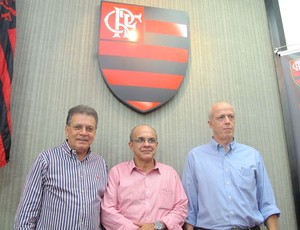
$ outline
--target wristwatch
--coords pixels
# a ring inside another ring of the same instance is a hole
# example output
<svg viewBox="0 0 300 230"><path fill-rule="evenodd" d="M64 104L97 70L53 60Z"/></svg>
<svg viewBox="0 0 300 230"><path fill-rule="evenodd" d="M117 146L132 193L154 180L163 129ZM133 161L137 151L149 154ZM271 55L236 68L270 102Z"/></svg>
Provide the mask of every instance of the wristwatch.
<svg viewBox="0 0 300 230"><path fill-rule="evenodd" d="M165 225L160 221L156 221L154 224L154 229L157 230L161 230L165 229Z"/></svg>

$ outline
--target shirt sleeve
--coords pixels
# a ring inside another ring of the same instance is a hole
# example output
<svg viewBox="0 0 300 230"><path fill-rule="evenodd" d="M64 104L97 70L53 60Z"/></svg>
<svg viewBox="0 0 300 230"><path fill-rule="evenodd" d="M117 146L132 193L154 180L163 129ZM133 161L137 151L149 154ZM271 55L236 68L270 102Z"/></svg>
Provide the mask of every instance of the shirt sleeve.
<svg viewBox="0 0 300 230"><path fill-rule="evenodd" d="M197 201L198 200L197 193L197 182L195 178L194 169L194 163L193 156L190 151L187 157L184 167L182 178L182 183L188 199L188 210L187 215L186 222L194 226L196 225L197 219L198 210Z"/></svg>
<svg viewBox="0 0 300 230"><path fill-rule="evenodd" d="M14 223L14 229L35 229L38 221L41 208L41 203L43 191L43 176L46 170L46 163L40 155L36 160L27 176L23 191L17 210Z"/></svg>
<svg viewBox="0 0 300 230"><path fill-rule="evenodd" d="M171 170L174 171L170 174L175 178L174 182L175 194L175 202L172 210L165 216L160 220L165 223L167 227L167 229L177 230L181 230L186 218L187 214L187 197L183 188L180 178L175 170Z"/></svg>
<svg viewBox="0 0 300 230"><path fill-rule="evenodd" d="M275 214L279 215L280 214L280 210L278 208L276 204L275 196L273 191L271 183L266 170L263 159L259 153L258 155L259 160L258 163L257 184L257 189L258 207L265 220L271 215Z"/></svg>
<svg viewBox="0 0 300 230"><path fill-rule="evenodd" d="M137 226L129 219L123 216L118 210L118 186L120 179L120 178L117 171L112 168L109 173L108 182L107 188L102 201L101 204L101 223L105 228L107 230L119 230L138 229L138 226Z"/></svg>

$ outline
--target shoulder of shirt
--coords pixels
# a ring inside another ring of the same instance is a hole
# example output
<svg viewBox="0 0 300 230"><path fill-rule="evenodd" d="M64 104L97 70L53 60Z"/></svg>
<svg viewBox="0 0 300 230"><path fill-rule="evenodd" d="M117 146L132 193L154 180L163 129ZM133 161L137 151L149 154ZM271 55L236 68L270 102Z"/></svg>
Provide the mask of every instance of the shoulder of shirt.
<svg viewBox="0 0 300 230"><path fill-rule="evenodd" d="M157 161L156 162L156 167L160 170L167 170L176 172L176 171L172 166L162 163L161 163Z"/></svg>
<svg viewBox="0 0 300 230"><path fill-rule="evenodd" d="M242 144L235 141L233 147L234 151L241 152L250 156L250 155L254 156L258 159L263 159L263 157L259 151L255 148L246 144Z"/></svg>
<svg viewBox="0 0 300 230"><path fill-rule="evenodd" d="M43 151L38 155L38 157L42 157L42 158L51 156L51 155L55 154L59 151L63 151L61 150L62 148L62 146L55 146L57 147L50 148Z"/></svg>
<svg viewBox="0 0 300 230"><path fill-rule="evenodd" d="M62 145L58 146L56 146L45 150L38 155L37 158L48 159L54 156L56 155L54 154L61 153L59 154L63 153L70 154L71 149L66 148L66 146ZM91 151L90 153L90 157L94 159L99 159L101 161L105 162L104 158L99 154Z"/></svg>
<svg viewBox="0 0 300 230"><path fill-rule="evenodd" d="M208 148L210 145L210 143L204 143L206 144L202 144L192 148L193 149L190 149L189 153L198 152L203 150L204 149Z"/></svg>
<svg viewBox="0 0 300 230"><path fill-rule="evenodd" d="M97 158L102 161L106 161L105 160L102 155L91 151L90 153L90 157Z"/></svg>
<svg viewBox="0 0 300 230"><path fill-rule="evenodd" d="M61 149L62 146L58 146L54 147L47 149L43 151L38 154L35 160L36 163L38 163L38 162L44 165L44 166L48 165L57 154L58 150L59 152L63 151Z"/></svg>
<svg viewBox="0 0 300 230"><path fill-rule="evenodd" d="M133 166L130 163L130 161L124 161L112 166L109 170L109 174L112 175L112 174L115 175L124 175L132 171L133 170Z"/></svg>
<svg viewBox="0 0 300 230"><path fill-rule="evenodd" d="M235 141L234 144L237 148L247 148L248 149L256 152L259 153L259 151L255 148L249 145L245 144L239 143Z"/></svg>
<svg viewBox="0 0 300 230"><path fill-rule="evenodd" d="M123 161L125 162L121 162L111 167L111 170L116 170L126 167L126 168L130 168L130 161Z"/></svg>

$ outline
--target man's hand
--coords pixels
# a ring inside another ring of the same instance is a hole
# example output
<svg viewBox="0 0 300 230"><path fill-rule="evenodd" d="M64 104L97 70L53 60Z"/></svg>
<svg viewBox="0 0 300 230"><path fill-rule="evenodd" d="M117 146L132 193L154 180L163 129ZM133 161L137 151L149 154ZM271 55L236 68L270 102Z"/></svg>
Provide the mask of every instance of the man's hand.
<svg viewBox="0 0 300 230"><path fill-rule="evenodd" d="M194 228L194 226L190 224L186 223L185 223L183 227L184 230L193 230Z"/></svg>
<svg viewBox="0 0 300 230"><path fill-rule="evenodd" d="M266 221L266 225L268 230L277 230L278 225L277 221L278 219L278 215L274 214L276 215L272 215L268 217Z"/></svg>
<svg viewBox="0 0 300 230"><path fill-rule="evenodd" d="M138 226L138 230L154 230L154 223L148 223L134 222L134 224Z"/></svg>

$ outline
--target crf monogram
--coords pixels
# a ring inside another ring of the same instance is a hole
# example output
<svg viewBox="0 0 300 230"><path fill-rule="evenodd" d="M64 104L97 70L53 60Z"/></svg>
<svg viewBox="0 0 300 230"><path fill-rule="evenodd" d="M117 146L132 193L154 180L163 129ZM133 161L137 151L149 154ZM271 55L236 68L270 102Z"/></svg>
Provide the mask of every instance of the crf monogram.
<svg viewBox="0 0 300 230"><path fill-rule="evenodd" d="M300 72L300 60L298 60L294 62L292 66L293 69L298 72L299 70Z"/></svg>
<svg viewBox="0 0 300 230"><path fill-rule="evenodd" d="M139 15L135 15L130 11L126 9L122 8L115 7L114 6L115 10L108 13L104 20L105 24L109 30L113 32L114 33L113 38L117 37L120 38L120 35L123 34L123 38L128 38L130 37L130 33L133 29L134 32L136 29L136 24L139 20L140 24L142 22L141 18L142 14L140 13ZM115 22L113 26L109 25L110 20L109 20L112 15L113 17L113 14L115 18L114 22Z"/></svg>

